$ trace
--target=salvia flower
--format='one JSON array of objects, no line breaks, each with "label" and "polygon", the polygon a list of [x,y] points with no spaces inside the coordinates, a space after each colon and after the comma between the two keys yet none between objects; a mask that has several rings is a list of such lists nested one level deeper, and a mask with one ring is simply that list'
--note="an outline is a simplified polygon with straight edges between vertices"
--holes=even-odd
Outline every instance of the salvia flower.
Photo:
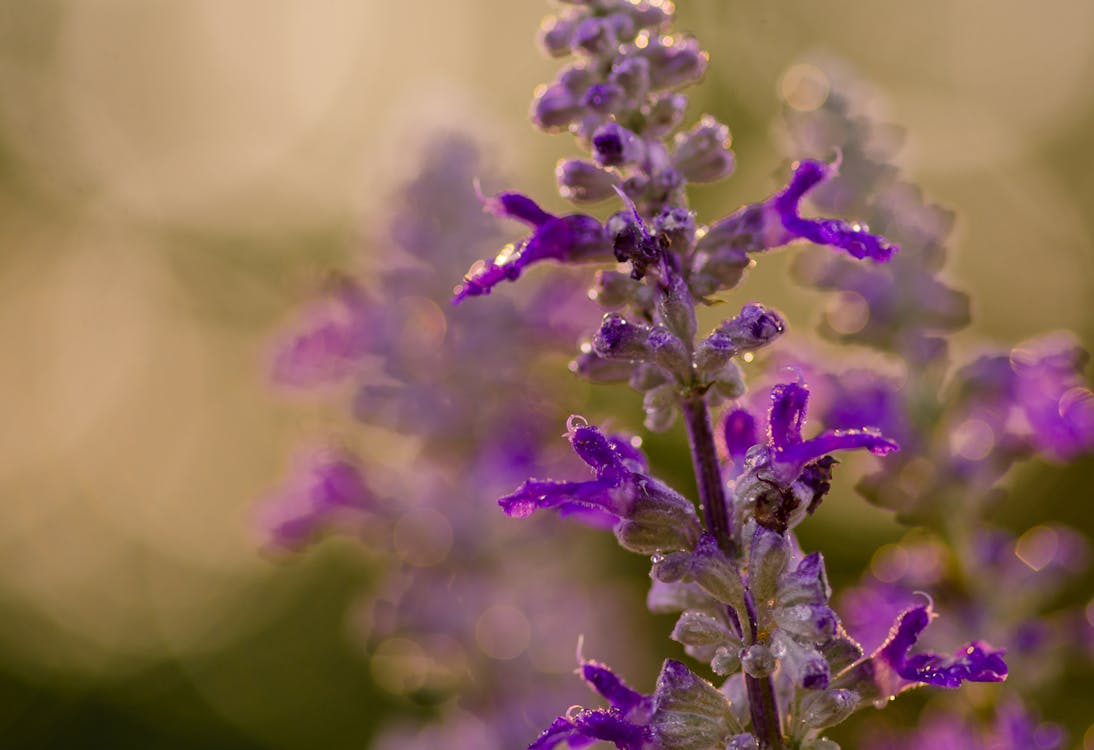
[{"label": "salvia flower", "polygon": [[603,258],[609,249],[602,226],[592,217],[580,213],[557,217],[545,211],[529,198],[518,193],[503,193],[485,201],[485,210],[499,216],[516,219],[532,227],[533,233],[520,243],[509,245],[491,262],[480,262],[474,265],[454,291],[453,305],[468,297],[488,294],[499,282],[517,280],[527,265],[546,260],[573,263]]},{"label": "salvia flower", "polygon": [[920,635],[930,622],[934,614],[929,605],[922,605],[905,611],[901,614],[890,635],[889,639],[874,656],[875,665],[883,663],[902,681],[913,684],[919,683],[948,688],[956,688],[966,681],[981,682],[1000,682],[1006,679],[1008,668],[1002,658],[1004,651],[996,650],[981,642],[974,641],[958,649],[952,657],[929,652],[910,654]]}]

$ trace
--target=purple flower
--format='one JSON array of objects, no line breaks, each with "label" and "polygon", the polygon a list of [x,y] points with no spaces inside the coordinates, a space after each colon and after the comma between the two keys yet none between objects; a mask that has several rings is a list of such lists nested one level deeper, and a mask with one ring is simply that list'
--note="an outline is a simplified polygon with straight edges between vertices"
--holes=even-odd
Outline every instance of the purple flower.
[{"label": "purple flower", "polygon": [[693,504],[666,485],[648,474],[645,457],[628,442],[618,437],[606,437],[596,428],[587,425],[583,418],[574,416],[568,422],[568,436],[575,452],[595,473],[595,479],[586,481],[558,481],[529,479],[513,492],[497,501],[507,515],[520,518],[529,516],[538,508],[557,508],[562,515],[576,515],[580,519],[601,526],[612,526],[621,545],[629,550],[644,554],[692,548],[699,535],[699,525]]},{"label": "purple flower", "polygon": [[375,509],[375,501],[353,459],[339,451],[315,451],[304,454],[297,462],[287,482],[257,509],[257,526],[267,545],[274,549],[292,551],[300,549],[320,533],[333,530],[341,523],[359,519],[362,513]]},{"label": "purple flower", "polygon": [[876,455],[887,455],[900,447],[896,442],[885,437],[875,428],[867,427],[854,429],[828,430],[809,440],[803,440],[801,434],[806,415],[809,391],[802,383],[785,383],[774,386],[771,391],[771,404],[768,419],[768,443],[771,462],[776,478],[783,482],[789,483],[798,477],[806,464],[836,450],[865,449]]},{"label": "purple flower", "polygon": [[905,610],[897,620],[886,643],[871,658],[879,667],[878,676],[882,675],[881,664],[887,666],[895,676],[894,681],[886,686],[889,695],[894,695],[905,687],[917,684],[926,684],[947,688],[955,688],[967,681],[980,682],[1000,682],[1006,679],[1008,670],[1003,658],[1004,650],[995,650],[983,642],[973,641],[957,650],[952,657],[930,652],[910,654],[920,635],[934,616],[929,604]]},{"label": "purple flower", "polygon": [[653,735],[649,722],[653,706],[653,697],[644,695],[630,688],[607,666],[594,661],[583,661],[579,671],[584,680],[611,705],[609,709],[581,709],[559,717],[529,746],[528,750],[549,750],[565,740],[570,748],[582,748],[598,740],[614,743],[619,750],[642,750],[653,745]]},{"label": "purple flower", "polygon": [[516,280],[528,265],[545,260],[554,260],[567,263],[607,259],[610,248],[601,225],[595,218],[581,214],[573,214],[557,217],[541,209],[533,200],[519,193],[503,193],[484,201],[484,210],[499,216],[511,218],[524,222],[533,228],[533,234],[516,244],[507,246],[491,263],[480,262],[473,265],[459,285],[455,288],[452,303],[457,304],[467,297],[488,294],[499,282]]},{"label": "purple flower", "polygon": [[804,160],[796,165],[791,180],[786,188],[762,202],[745,206],[733,214],[718,221],[709,228],[708,234],[718,236],[724,235],[736,238],[735,245],[749,252],[763,251],[801,240],[841,249],[857,259],[867,258],[880,262],[888,261],[898,249],[882,236],[871,234],[867,227],[837,219],[808,219],[800,215],[800,202],[807,193],[837,173],[838,165],[828,165],[818,161]]},{"label": "purple flower", "polygon": [[557,508],[563,513],[589,510],[606,513],[616,518],[628,515],[636,499],[643,491],[641,484],[650,479],[646,475],[647,463],[643,454],[628,442],[618,437],[605,437],[596,427],[588,426],[581,417],[574,416],[568,422],[568,438],[574,451],[596,473],[593,480],[568,482],[533,480],[526,481],[514,492],[497,501],[508,516],[519,518],[530,516],[537,508]]}]

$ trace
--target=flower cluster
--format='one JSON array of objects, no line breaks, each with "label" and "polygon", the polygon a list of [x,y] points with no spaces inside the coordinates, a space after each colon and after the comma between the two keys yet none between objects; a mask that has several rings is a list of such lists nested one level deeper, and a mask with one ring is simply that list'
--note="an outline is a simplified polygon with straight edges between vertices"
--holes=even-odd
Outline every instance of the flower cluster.
[{"label": "flower cluster", "polygon": [[[570,417],[567,435],[573,450],[593,472],[591,480],[528,480],[498,502],[508,515],[521,518],[546,508],[612,528],[623,548],[652,556],[650,610],[681,613],[671,636],[724,681],[720,688],[676,660],[666,660],[653,694],[639,694],[599,663],[582,662],[581,674],[610,705],[603,709],[575,708],[555,720],[529,748],[580,747],[602,739],[624,750],[744,748],[834,748],[822,733],[860,709],[922,684],[954,689],[966,681],[1000,682],[1008,675],[1002,651],[976,640],[948,655],[915,649],[934,613],[930,602],[915,602],[894,617],[887,639],[869,654],[849,635],[833,608],[822,555],[802,551],[793,530],[815,511],[829,489],[837,451],[863,449],[882,457],[901,448],[876,419],[834,426],[807,440],[803,435],[810,390],[802,377],[774,386],[765,414],[748,405],[741,362],[776,341],[787,327],[781,314],[753,302],[700,338],[695,306],[738,285],[754,254],[799,241],[824,246],[850,268],[872,269],[901,256],[903,250],[857,221],[804,217],[800,204],[807,195],[838,178],[841,163],[810,158],[795,163],[787,186],[763,200],[703,226],[687,206],[686,185],[725,178],[734,166],[727,128],[705,114],[692,129],[681,129],[688,100],[678,89],[699,79],[708,59],[693,39],[667,34],[673,8],[665,2],[591,0],[574,4],[546,22],[541,39],[550,55],[575,58],[552,83],[537,91],[532,118],[543,130],[572,132],[591,159],[562,161],[557,171],[561,196],[582,204],[618,197],[623,205],[603,222],[583,213],[555,216],[520,193],[503,193],[486,201],[488,211],[526,223],[532,232],[490,261],[475,264],[456,288],[453,303],[487,294],[503,281],[515,281],[538,262],[620,264],[597,272],[592,297],[609,310],[570,368],[593,382],[626,382],[644,394],[645,427],[664,431],[681,415],[687,431],[699,493],[698,506],[652,475],[647,460],[625,436],[605,434],[579,417]],[[722,425],[729,459],[719,462],[710,408],[733,400]]]},{"label": "flower cluster", "polygon": [[[1088,550],[1080,536],[1057,524],[1014,535],[989,523],[1002,476],[1023,457],[1065,461],[1094,450],[1094,397],[1082,377],[1087,355],[1065,335],[1050,335],[953,365],[948,336],[969,323],[969,300],[941,275],[952,215],[929,202],[870,146],[871,124],[853,114],[837,88],[815,111],[788,111],[786,182],[763,199],[704,222],[688,206],[688,186],[727,179],[736,165],[728,127],[709,115],[691,116],[684,89],[702,79],[709,58],[694,38],[673,33],[674,7],[666,0],[567,0],[539,31],[540,46],[565,67],[535,92],[530,119],[546,133],[571,133],[586,156],[561,160],[555,171],[559,196],[578,206],[571,212],[516,191],[483,194],[481,166],[467,142],[439,141],[392,223],[391,240],[405,257],[365,279],[339,276],[276,347],[272,370],[278,386],[345,399],[358,421],[414,436],[421,457],[408,472],[367,464],[346,447],[313,450],[260,512],[259,524],[274,548],[296,550],[331,530],[362,534],[387,562],[365,605],[369,645],[388,660],[409,643],[424,675],[402,688],[440,696],[442,722],[418,731],[396,729],[379,738],[378,747],[579,748],[606,741],[623,750],[839,750],[827,732],[865,708],[881,707],[906,690],[1004,682],[1013,669],[1019,698],[989,686],[977,699],[995,715],[990,725],[932,707],[914,732],[894,732],[875,722],[862,747],[1059,748],[1063,738],[1026,706],[1075,618],[1074,611],[1042,616],[1054,588],[1084,569]],[[578,673],[606,705],[575,705],[563,686],[545,677],[535,686],[523,675],[584,631],[590,642],[625,644],[628,622],[602,600],[587,549],[572,545],[562,568],[542,524],[510,522],[552,514],[612,532],[621,547],[650,558],[649,611],[676,616],[670,637],[695,664],[666,657],[652,692],[633,689],[607,665],[578,655]],[[892,372],[843,368],[782,352],[788,320],[766,304],[741,300],[711,330],[701,330],[698,311],[724,301],[763,254],[787,245],[811,246],[793,262],[797,281],[836,294],[821,335],[887,353]],[[870,458],[859,494],[923,529],[878,552],[863,585],[835,597],[822,552],[804,549],[795,531],[820,511],[848,451]],[[660,433],[683,422],[698,496],[690,497],[659,478],[638,437],[599,427],[573,412],[546,364],[581,338],[569,370],[593,384],[624,383],[641,394],[645,428]],[[562,480],[567,459],[548,437],[565,419],[566,439],[584,474]],[[497,218],[519,225],[522,237],[463,271],[483,247],[502,245]],[[596,266],[588,293],[577,266]],[[480,501],[493,492],[503,513]]]}]

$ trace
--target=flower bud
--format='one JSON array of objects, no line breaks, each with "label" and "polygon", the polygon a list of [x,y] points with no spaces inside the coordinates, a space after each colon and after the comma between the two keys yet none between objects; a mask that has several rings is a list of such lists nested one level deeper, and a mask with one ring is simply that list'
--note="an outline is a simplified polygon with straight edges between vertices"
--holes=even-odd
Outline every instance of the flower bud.
[{"label": "flower bud", "polygon": [[615,122],[608,122],[597,129],[592,138],[595,159],[600,165],[617,167],[637,163],[644,156],[644,147],[640,138],[634,133]]},{"label": "flower bud", "polygon": [[681,614],[670,636],[674,640],[686,646],[714,646],[737,640],[730,632],[723,623],[711,615],[701,612],[689,610]]},{"label": "flower bud", "polygon": [[738,316],[722,323],[715,331],[728,337],[736,349],[741,353],[767,345],[784,332],[787,326],[779,314],[759,304],[753,303],[743,306]]},{"label": "flower bud", "polygon": [[815,643],[828,639],[835,633],[837,622],[834,612],[828,606],[818,605],[798,604],[790,606],[776,606],[773,613],[775,622],[780,628],[802,640]]},{"label": "flower bud", "polygon": [[581,352],[570,364],[569,369],[576,374],[592,382],[601,383],[610,383],[626,381],[631,375],[634,367],[632,362],[624,360],[602,358],[590,346],[588,351]]},{"label": "flower bud", "polygon": [[640,102],[650,88],[650,68],[649,61],[641,57],[629,56],[621,56],[614,62],[608,78],[610,82],[620,87],[627,99],[633,102]]},{"label": "flower bud", "polygon": [[691,577],[706,593],[723,603],[732,606],[740,612],[744,612],[744,586],[737,568],[719,547],[714,537],[705,534],[700,539],[693,553],[691,569]]},{"label": "flower bud", "polygon": [[581,115],[583,109],[574,95],[558,82],[550,85],[537,88],[534,97],[530,117],[536,126],[546,131],[555,132],[564,130]]},{"label": "flower bud", "polygon": [[686,283],[680,274],[673,272],[668,274],[663,284],[659,286],[657,298],[657,308],[663,323],[679,341],[685,344],[685,349],[694,339],[697,325],[694,305]]},{"label": "flower bud", "polygon": [[719,676],[726,676],[737,672],[740,668],[741,663],[740,658],[740,649],[735,647],[733,648],[723,646],[716,649],[710,664],[712,671]]},{"label": "flower bud", "polygon": [[859,696],[851,690],[834,689],[807,695],[802,701],[801,716],[802,722],[811,729],[822,729],[837,725],[850,716],[859,705]]},{"label": "flower bud", "polygon": [[638,53],[649,61],[650,82],[652,89],[667,89],[698,81],[705,71],[709,56],[699,48],[698,42],[692,38],[649,36],[647,46],[639,48]]},{"label": "flower bud", "polygon": [[645,392],[670,383],[670,376],[664,369],[657,365],[651,364],[639,364],[633,371],[630,379],[629,384],[634,390],[641,392]]},{"label": "flower bud", "polygon": [[690,369],[690,357],[686,346],[674,333],[664,326],[658,326],[654,327],[649,333],[646,343],[651,360],[675,375],[682,380],[686,380]]},{"label": "flower bud", "polygon": [[552,57],[565,57],[571,53],[571,39],[575,29],[582,18],[572,12],[561,16],[552,16],[545,19],[541,26],[537,35],[537,40],[544,51]]},{"label": "flower bud", "polygon": [[654,218],[654,228],[656,232],[666,235],[669,239],[671,248],[676,252],[683,255],[690,249],[695,238],[696,232],[695,218],[693,213],[684,208],[665,208]]},{"label": "flower bud", "polygon": [[638,291],[646,286],[634,280],[629,275],[613,271],[601,270],[596,273],[594,284],[591,294],[592,299],[603,307],[610,308],[619,308],[632,303]]},{"label": "flower bud", "polygon": [[652,564],[650,574],[653,579],[665,583],[672,583],[682,580],[690,568],[690,552],[675,552],[666,555],[662,554],[654,554],[651,559]]},{"label": "flower bud", "polygon": [[695,675],[683,664],[674,660],[665,660],[654,695],[655,712],[650,722],[663,746],[685,750],[700,750],[717,746],[729,732],[740,732],[741,729],[732,715],[730,703],[726,696],[708,682]]},{"label": "flower bud", "polygon": [[652,432],[663,432],[669,429],[675,421],[678,409],[676,389],[671,383],[646,391],[643,400],[643,409],[645,414],[644,425]]},{"label": "flower bud", "polygon": [[803,558],[794,571],[784,574],[780,581],[776,598],[776,607],[788,607],[801,604],[820,606],[827,604],[831,595],[831,589],[828,583],[824,567],[823,558],[819,552],[814,552]]},{"label": "flower bud", "polygon": [[558,162],[555,172],[560,194],[563,198],[579,203],[592,203],[604,200],[615,195],[614,188],[620,181],[618,176],[601,168],[595,164],[579,159],[565,159]]},{"label": "flower bud", "polygon": [[863,651],[859,644],[844,635],[838,635],[821,644],[820,649],[822,654],[834,673],[839,673],[863,657]]},{"label": "flower bud", "polygon": [[749,587],[758,603],[765,602],[774,597],[779,577],[787,565],[790,554],[790,544],[784,535],[757,525],[751,546],[749,564]]},{"label": "flower bud", "polygon": [[799,642],[781,630],[776,630],[772,642],[772,652],[787,671],[796,685],[812,690],[824,689],[828,687],[829,677],[829,665],[817,649],[812,645]]},{"label": "flower bud", "polygon": [[694,355],[697,376],[701,382],[708,383],[728,364],[737,351],[730,337],[715,331],[699,342]]},{"label": "flower bud", "polygon": [[586,91],[581,100],[583,105],[594,112],[604,115],[610,115],[616,113],[622,106],[625,94],[622,88],[614,83],[609,82],[595,84]]},{"label": "flower bud", "polygon": [[743,396],[747,390],[743,374],[737,364],[731,361],[715,376],[713,384],[717,392],[727,399],[734,400]]},{"label": "flower bud", "polygon": [[579,49],[590,55],[600,57],[605,56],[615,50],[618,44],[615,31],[611,23],[600,17],[590,16],[582,20],[577,26],[572,35],[571,43],[575,51]]},{"label": "flower bud", "polygon": [[761,644],[753,644],[743,651],[741,658],[742,667],[745,673],[756,678],[763,678],[772,674],[777,666],[777,661],[769,648]]},{"label": "flower bud", "polygon": [[731,141],[728,127],[718,122],[708,115],[704,115],[696,126],[686,133],[679,133],[674,140],[673,165],[690,182],[713,182],[723,179],[732,173],[735,163],[733,154],[729,147]]},{"label": "flower bud", "polygon": [[626,518],[616,525],[614,529],[618,542],[626,549],[639,554],[661,554],[666,551],[686,550],[692,546],[700,531],[698,521],[690,504],[680,505],[664,501],[666,496],[652,497],[647,495],[636,500]]},{"label": "flower bud", "polygon": [[646,118],[646,125],[643,131],[646,136],[656,138],[663,138],[678,127],[684,116],[687,104],[687,96],[677,93],[663,93],[656,96],[644,111]]},{"label": "flower bud", "polygon": [[592,343],[593,350],[600,356],[607,359],[644,360],[650,355],[650,348],[646,342],[651,332],[643,326],[632,324],[616,313],[608,313],[604,317]]}]

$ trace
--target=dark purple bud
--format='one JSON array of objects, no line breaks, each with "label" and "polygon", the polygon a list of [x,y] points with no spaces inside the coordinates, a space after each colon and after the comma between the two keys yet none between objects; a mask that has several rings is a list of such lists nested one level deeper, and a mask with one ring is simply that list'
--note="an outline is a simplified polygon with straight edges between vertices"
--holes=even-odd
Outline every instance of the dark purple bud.
[{"label": "dark purple bud", "polygon": [[604,316],[601,325],[592,342],[593,350],[601,357],[636,361],[644,359],[650,355],[650,347],[647,341],[650,336],[650,330],[644,326],[633,324],[617,313],[609,313]]},{"label": "dark purple bud", "polygon": [[615,232],[613,248],[616,259],[620,262],[630,262],[632,266],[632,278],[638,280],[643,278],[649,265],[661,260],[668,247],[668,238],[662,235],[656,235],[648,229],[640,216],[634,203],[625,193],[619,192],[627,207],[626,210],[618,212],[609,219],[606,229],[608,233]]},{"label": "dark purple bud", "polygon": [[615,195],[615,187],[621,182],[618,176],[590,162],[578,159],[568,159],[559,161],[555,171],[559,191],[563,198],[579,203],[592,203],[602,201]]},{"label": "dark purple bud", "polygon": [[704,115],[698,124],[688,132],[678,134],[674,142],[675,146],[672,159],[675,167],[689,182],[714,182],[729,176],[733,171],[735,164],[733,153],[730,149],[731,140],[728,127],[718,122],[708,115]]},{"label": "dark purple bud", "polygon": [[609,122],[597,129],[592,138],[595,159],[600,165],[605,166],[617,167],[635,163],[642,159],[644,152],[644,147],[641,139],[631,131],[614,122]]},{"label": "dark purple bud", "polygon": [[786,330],[786,324],[778,313],[759,304],[751,303],[742,307],[738,316],[724,322],[715,330],[715,334],[727,337],[736,352],[743,352],[756,349],[771,343]]}]

